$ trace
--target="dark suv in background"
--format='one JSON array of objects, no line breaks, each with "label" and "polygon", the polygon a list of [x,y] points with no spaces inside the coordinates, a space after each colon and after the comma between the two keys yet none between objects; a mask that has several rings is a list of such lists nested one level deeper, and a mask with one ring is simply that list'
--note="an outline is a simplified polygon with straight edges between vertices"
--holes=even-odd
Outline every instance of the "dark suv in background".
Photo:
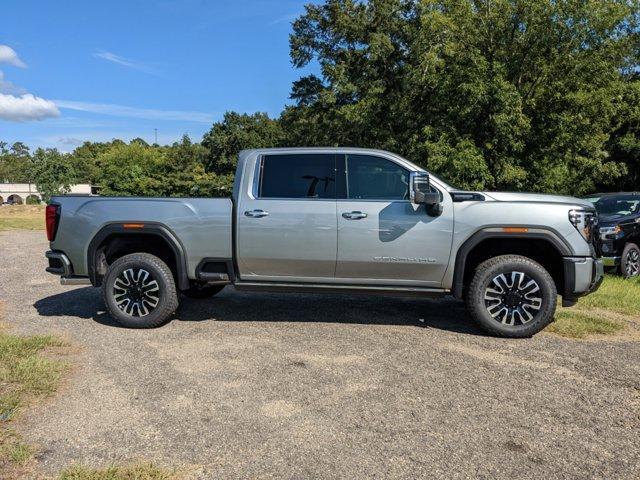
[{"label": "dark suv in background", "polygon": [[614,267],[620,273],[626,277],[637,277],[640,273],[640,193],[636,192],[607,193],[591,195],[585,199],[594,203],[599,215],[600,247],[605,267]]}]

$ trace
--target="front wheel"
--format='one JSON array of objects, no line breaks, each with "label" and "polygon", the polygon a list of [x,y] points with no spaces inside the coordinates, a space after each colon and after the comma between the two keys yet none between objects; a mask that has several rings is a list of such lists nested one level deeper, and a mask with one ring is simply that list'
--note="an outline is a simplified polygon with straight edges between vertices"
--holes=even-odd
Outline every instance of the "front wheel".
[{"label": "front wheel", "polygon": [[152,328],[160,326],[168,320],[178,307],[178,299],[176,287],[172,272],[162,260],[155,256],[144,253],[134,253],[120,258],[111,264],[108,268],[102,287],[103,296],[107,309],[111,315],[120,325],[131,328]]},{"label": "front wheel", "polygon": [[632,243],[628,243],[625,247],[623,251],[621,265],[621,271],[622,275],[626,278],[630,278],[638,276],[640,273],[640,248],[636,244]]},{"label": "front wheel", "polygon": [[495,335],[514,338],[530,337],[543,329],[553,321],[557,300],[557,291],[554,281],[546,269],[536,262],[526,257],[515,255],[506,255],[492,258],[479,265],[476,270],[469,286],[466,298],[467,307],[474,320],[485,330]]}]

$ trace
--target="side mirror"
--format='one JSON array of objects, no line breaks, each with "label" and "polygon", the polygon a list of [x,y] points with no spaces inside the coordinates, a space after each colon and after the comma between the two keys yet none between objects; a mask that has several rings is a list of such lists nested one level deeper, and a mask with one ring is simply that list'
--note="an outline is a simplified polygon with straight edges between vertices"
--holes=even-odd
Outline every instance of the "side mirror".
[{"label": "side mirror", "polygon": [[423,204],[428,206],[435,205],[440,203],[440,193],[431,189],[429,175],[421,172],[417,172],[412,175],[412,202],[416,204]]},{"label": "side mirror", "polygon": [[423,172],[413,172],[411,175],[411,202],[420,205],[425,205],[428,214],[432,216],[438,216],[442,214],[442,207],[440,193],[431,189],[429,175]]}]

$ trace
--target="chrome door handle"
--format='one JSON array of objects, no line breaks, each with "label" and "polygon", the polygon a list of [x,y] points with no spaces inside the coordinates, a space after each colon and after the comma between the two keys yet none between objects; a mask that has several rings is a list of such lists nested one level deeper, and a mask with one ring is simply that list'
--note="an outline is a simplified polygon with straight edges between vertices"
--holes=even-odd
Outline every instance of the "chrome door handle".
[{"label": "chrome door handle", "polygon": [[369,216],[365,213],[358,211],[353,211],[351,212],[346,212],[342,214],[342,217],[349,220],[354,220],[363,219]]},{"label": "chrome door handle", "polygon": [[245,216],[255,218],[259,218],[264,217],[269,215],[269,213],[264,211],[260,209],[255,209],[257,210],[245,211],[244,214]]}]

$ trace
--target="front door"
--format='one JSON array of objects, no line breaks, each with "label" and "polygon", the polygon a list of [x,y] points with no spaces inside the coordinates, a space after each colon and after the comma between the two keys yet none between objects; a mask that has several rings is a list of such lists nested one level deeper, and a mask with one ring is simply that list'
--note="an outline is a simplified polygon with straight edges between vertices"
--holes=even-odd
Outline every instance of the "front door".
[{"label": "front door", "polygon": [[272,154],[261,156],[255,170],[254,192],[251,196],[241,195],[242,200],[238,208],[237,240],[240,277],[244,280],[273,281],[319,281],[334,277],[336,262],[337,240],[336,207],[336,167],[334,154],[299,154]]},{"label": "front door", "polygon": [[339,179],[340,191],[337,203],[338,223],[338,255],[336,269],[337,282],[342,279],[349,283],[440,287],[449,259],[453,233],[453,209],[448,195],[442,195],[445,201],[443,213],[440,217],[429,216],[424,206],[415,205],[409,200],[410,172],[402,166],[386,158],[371,155],[347,154],[338,160]]}]

